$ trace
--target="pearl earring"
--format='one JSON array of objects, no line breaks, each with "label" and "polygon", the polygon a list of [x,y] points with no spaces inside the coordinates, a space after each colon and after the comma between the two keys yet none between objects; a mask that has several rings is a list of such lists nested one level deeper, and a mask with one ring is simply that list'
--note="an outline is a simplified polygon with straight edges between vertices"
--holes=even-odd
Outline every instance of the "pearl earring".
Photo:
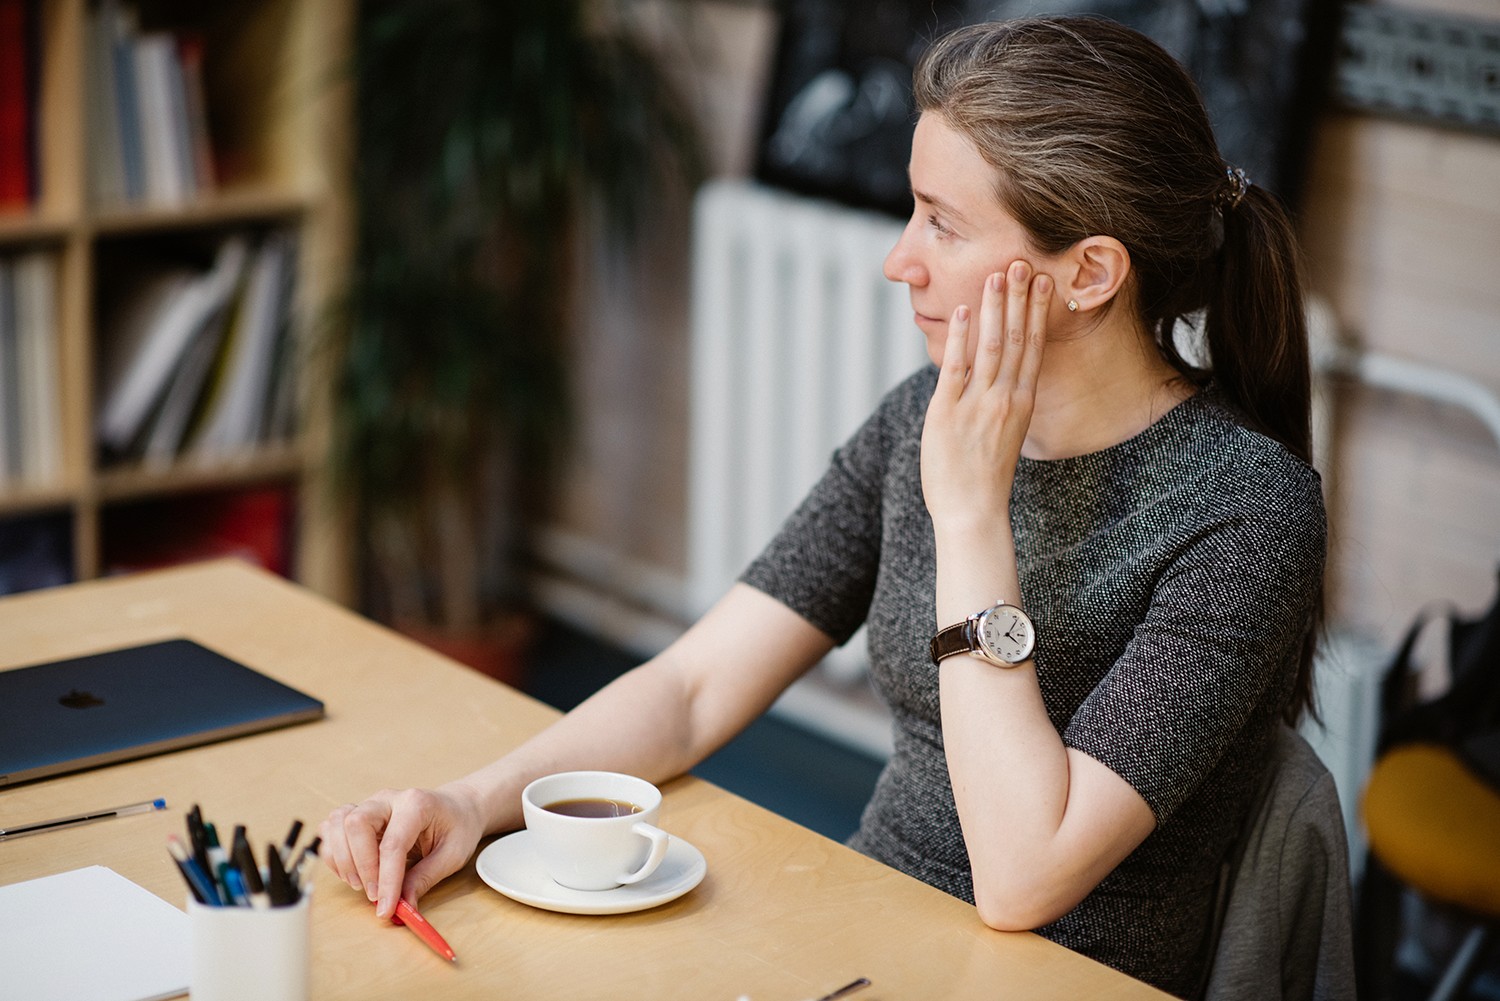
[{"label": "pearl earring", "polygon": [[1077,312],[1079,305],[1076,299],[1069,299],[1067,303],[1067,309],[1071,312]]}]

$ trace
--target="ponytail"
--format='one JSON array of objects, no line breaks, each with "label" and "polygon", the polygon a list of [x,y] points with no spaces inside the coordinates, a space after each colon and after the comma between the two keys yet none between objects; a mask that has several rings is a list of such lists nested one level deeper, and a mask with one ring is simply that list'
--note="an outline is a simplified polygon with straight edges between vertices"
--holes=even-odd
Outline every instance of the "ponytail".
[{"label": "ponytail", "polygon": [[1204,329],[1215,383],[1223,398],[1252,428],[1282,443],[1306,463],[1312,463],[1311,422],[1311,376],[1299,257],[1290,222],[1275,197],[1259,187],[1247,186],[1237,205],[1223,205],[1223,242],[1218,279],[1209,296]]},{"label": "ponytail", "polygon": [[[1222,399],[1251,427],[1283,444],[1306,463],[1312,464],[1311,421],[1311,376],[1307,328],[1301,284],[1301,263],[1290,221],[1276,198],[1264,189],[1247,185],[1237,204],[1222,206],[1224,239],[1220,257],[1219,281],[1210,296],[1205,321],[1205,333],[1214,383]],[[1319,720],[1313,687],[1313,661],[1325,618],[1323,587],[1320,583],[1302,646],[1291,698],[1283,715],[1287,723],[1294,726],[1305,713]]]}]

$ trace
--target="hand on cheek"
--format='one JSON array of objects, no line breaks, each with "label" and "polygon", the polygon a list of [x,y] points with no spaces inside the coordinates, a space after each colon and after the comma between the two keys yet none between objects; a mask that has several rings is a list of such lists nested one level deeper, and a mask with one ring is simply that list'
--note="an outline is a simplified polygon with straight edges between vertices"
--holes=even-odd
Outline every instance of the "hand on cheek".
[{"label": "hand on cheek", "polygon": [[1051,276],[1034,274],[1029,262],[1017,260],[1003,273],[991,274],[984,283],[976,318],[966,305],[958,307],[952,315],[937,385],[928,409],[923,433],[921,458],[924,495],[935,522],[945,518],[986,517],[1008,509],[1010,485],[1031,418],[1053,290]]}]

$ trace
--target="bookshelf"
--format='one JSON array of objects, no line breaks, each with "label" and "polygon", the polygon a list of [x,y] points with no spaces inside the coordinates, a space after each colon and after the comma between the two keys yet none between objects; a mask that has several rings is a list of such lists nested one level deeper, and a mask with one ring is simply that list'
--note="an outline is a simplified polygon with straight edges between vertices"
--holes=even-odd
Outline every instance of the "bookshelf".
[{"label": "bookshelf", "polygon": [[[31,558],[62,563],[68,580],[214,553],[209,529],[200,554],[171,540],[153,557],[149,536],[194,531],[222,506],[226,522],[260,515],[278,521],[283,570],[325,595],[349,601],[347,543],[329,499],[322,458],[328,446],[327,361],[316,348],[318,317],[336,295],[347,268],[352,229],[344,182],[350,114],[344,63],[351,39],[353,0],[252,0],[206,4],[184,0],[0,0],[0,27],[26,24],[22,50],[12,29],[0,42],[0,53],[27,52],[24,132],[17,123],[15,100],[22,74],[0,70],[0,591],[57,582],[44,573],[13,581],[15,565]],[[188,286],[224,263],[228,242],[243,250],[196,313],[183,304]],[[160,349],[174,295],[183,333],[164,354]],[[128,104],[139,115],[134,136],[117,114]],[[122,384],[133,378],[137,404],[124,408]],[[15,139],[25,135],[27,157],[17,159]],[[174,391],[176,416],[167,427],[168,398]],[[110,415],[129,410],[132,420],[109,424]],[[140,143],[133,160],[120,144]],[[133,102],[119,87],[140,86]]]}]

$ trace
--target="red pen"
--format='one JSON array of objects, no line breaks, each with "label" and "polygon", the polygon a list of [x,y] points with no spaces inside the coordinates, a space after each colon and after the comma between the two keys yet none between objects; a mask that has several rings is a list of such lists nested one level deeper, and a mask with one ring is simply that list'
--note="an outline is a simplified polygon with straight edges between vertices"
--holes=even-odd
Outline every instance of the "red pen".
[{"label": "red pen", "polygon": [[398,924],[404,924],[436,952],[450,961],[456,962],[456,956],[453,950],[437,931],[402,897],[398,902],[392,921]]}]

